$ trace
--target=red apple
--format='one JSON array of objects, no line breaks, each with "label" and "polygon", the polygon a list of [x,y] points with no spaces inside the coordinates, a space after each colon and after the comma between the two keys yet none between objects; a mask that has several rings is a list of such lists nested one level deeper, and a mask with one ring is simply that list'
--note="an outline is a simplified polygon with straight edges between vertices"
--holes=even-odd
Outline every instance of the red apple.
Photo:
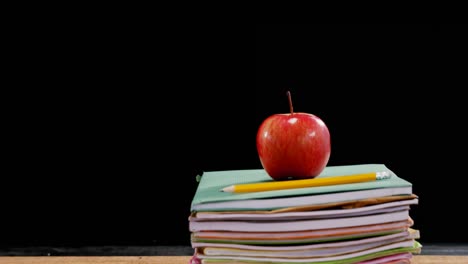
[{"label": "red apple", "polygon": [[257,151],[262,165],[265,170],[274,180],[301,179],[313,178],[319,175],[323,171],[327,164],[331,153],[330,134],[327,126],[320,118],[315,115],[309,113],[293,112],[290,92],[288,90],[288,94],[290,109],[290,113],[284,114],[275,114],[270,116],[263,121],[258,130],[256,140]]}]

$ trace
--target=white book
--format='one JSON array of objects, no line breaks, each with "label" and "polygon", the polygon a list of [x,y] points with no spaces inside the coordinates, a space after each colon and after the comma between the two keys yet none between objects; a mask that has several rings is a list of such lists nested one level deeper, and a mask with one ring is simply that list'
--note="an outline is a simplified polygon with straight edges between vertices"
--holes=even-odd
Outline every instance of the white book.
[{"label": "white book", "polygon": [[340,242],[324,243],[313,244],[297,246],[258,246],[246,245],[228,244],[206,243],[200,243],[199,246],[200,250],[204,255],[219,256],[244,256],[267,257],[301,258],[310,257],[321,257],[332,256],[351,253],[410,239],[415,239],[419,237],[417,232],[412,232],[406,231],[388,235],[374,237]]},{"label": "white book", "polygon": [[406,187],[394,187],[363,190],[321,194],[310,195],[290,197],[263,199],[256,199],[236,200],[220,202],[201,203],[192,205],[192,211],[207,211],[252,210],[263,210],[271,208],[282,208],[300,206],[315,205],[338,202],[354,201],[363,199],[385,197],[383,196],[412,195],[412,186]]},{"label": "white book", "polygon": [[345,209],[334,209],[310,211],[290,212],[283,212],[266,214],[234,212],[199,212],[189,218],[190,221],[202,221],[225,220],[292,220],[309,219],[332,218],[351,216],[367,215],[390,212],[401,211],[406,209],[409,210],[409,205],[414,205],[418,203],[418,199],[416,197],[415,199],[405,200],[385,203],[355,208]]},{"label": "white book", "polygon": [[276,232],[293,231],[312,230],[344,227],[368,225],[374,224],[387,223],[397,221],[407,220],[409,217],[409,210],[404,210],[402,211],[372,215],[351,217],[328,219],[299,220],[293,221],[285,220],[287,221],[189,221],[189,229],[191,232],[204,231],[213,231],[217,230],[232,231],[257,232]]},{"label": "white book", "polygon": [[371,242],[386,240],[392,238],[404,237],[405,238],[419,239],[420,235],[419,230],[408,228],[398,232],[384,235],[351,239],[353,240],[336,241],[320,243],[316,243],[297,245],[251,245],[231,243],[205,242],[196,242],[192,243],[192,248],[224,248],[243,249],[248,250],[271,251],[288,251],[303,250],[321,248],[343,247],[353,245],[361,244]]},{"label": "white book", "polygon": [[[213,259],[227,261],[227,260],[250,261],[256,261],[262,263],[277,263],[309,263],[330,261],[336,261],[341,260],[345,263],[356,263],[354,262],[349,262],[345,261],[355,258],[363,257],[367,255],[371,258],[380,255],[377,253],[382,252],[385,256],[385,251],[389,252],[388,251],[400,249],[403,252],[394,252],[399,253],[415,250],[415,239],[409,239],[403,241],[397,242],[375,247],[368,249],[356,252],[334,256],[320,257],[293,258],[267,257],[239,256],[216,256],[206,255],[201,253],[197,253],[197,258],[204,260]],[[372,254],[376,254],[373,257]]]},{"label": "white book", "polygon": [[326,240],[328,238],[338,238],[334,240],[342,240],[351,238],[372,236],[405,231],[413,225],[413,221],[409,218],[402,221],[369,225],[349,227],[314,230],[298,231],[294,232],[290,231],[284,232],[243,232],[221,231],[204,231],[192,233],[192,243],[193,247],[197,246],[196,242],[231,243],[241,244],[241,242],[248,243],[261,244],[265,245],[269,242],[278,242],[273,244],[283,243],[286,244],[293,244],[288,242],[295,242],[312,239]]}]

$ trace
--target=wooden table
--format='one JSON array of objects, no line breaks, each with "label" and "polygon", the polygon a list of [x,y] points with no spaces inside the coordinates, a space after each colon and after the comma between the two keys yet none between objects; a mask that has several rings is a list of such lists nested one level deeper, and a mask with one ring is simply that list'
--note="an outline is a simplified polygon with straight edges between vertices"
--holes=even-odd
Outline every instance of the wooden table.
[{"label": "wooden table", "polygon": [[[0,264],[76,264],[150,264],[188,264],[190,257],[188,256],[156,256],[128,257],[130,256],[122,257],[60,257],[52,256],[50,257],[0,257]],[[430,264],[428,263],[441,264],[445,263],[452,264],[468,264],[468,256],[452,256],[430,255],[417,255],[412,258],[412,263],[417,264]]]}]

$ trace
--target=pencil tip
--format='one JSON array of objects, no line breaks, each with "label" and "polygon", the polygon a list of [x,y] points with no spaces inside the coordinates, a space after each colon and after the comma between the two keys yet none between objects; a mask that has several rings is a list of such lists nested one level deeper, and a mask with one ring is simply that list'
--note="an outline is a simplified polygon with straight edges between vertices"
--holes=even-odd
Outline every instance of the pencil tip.
[{"label": "pencil tip", "polygon": [[220,191],[225,192],[233,192],[234,191],[234,187],[233,186],[229,186],[227,187],[226,187],[220,190]]}]

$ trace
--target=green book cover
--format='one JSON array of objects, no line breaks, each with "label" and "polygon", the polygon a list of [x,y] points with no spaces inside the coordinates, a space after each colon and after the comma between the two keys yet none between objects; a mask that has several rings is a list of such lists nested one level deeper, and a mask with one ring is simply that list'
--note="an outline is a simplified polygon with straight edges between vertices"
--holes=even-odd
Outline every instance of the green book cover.
[{"label": "green book cover", "polygon": [[193,209],[195,204],[240,200],[270,198],[299,196],[363,190],[382,188],[411,187],[411,183],[399,177],[392,171],[383,164],[360,164],[356,165],[327,166],[317,178],[358,174],[363,173],[386,171],[390,172],[391,176],[389,179],[359,183],[343,184],[327,186],[291,189],[245,193],[231,193],[219,191],[223,188],[231,185],[248,183],[265,182],[274,181],[263,169],[234,170],[216,171],[209,171],[204,173],[201,178],[191,204]]}]

